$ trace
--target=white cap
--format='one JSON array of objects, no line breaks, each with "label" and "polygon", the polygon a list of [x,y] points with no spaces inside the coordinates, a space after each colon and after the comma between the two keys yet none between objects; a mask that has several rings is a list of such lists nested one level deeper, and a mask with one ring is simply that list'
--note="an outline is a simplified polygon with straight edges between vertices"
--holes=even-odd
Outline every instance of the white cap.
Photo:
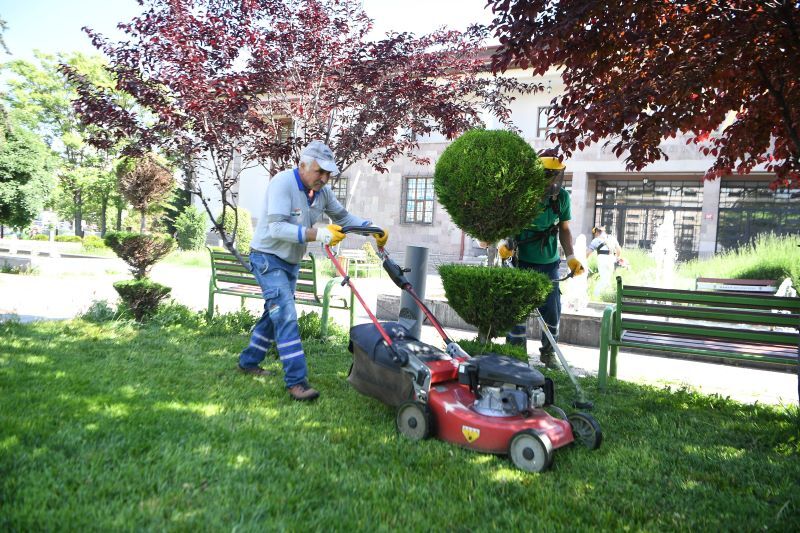
[{"label": "white cap", "polygon": [[331,173],[333,175],[338,175],[339,171],[332,151],[326,144],[319,140],[313,140],[303,150],[300,157],[305,156],[310,157],[316,160],[321,169]]}]

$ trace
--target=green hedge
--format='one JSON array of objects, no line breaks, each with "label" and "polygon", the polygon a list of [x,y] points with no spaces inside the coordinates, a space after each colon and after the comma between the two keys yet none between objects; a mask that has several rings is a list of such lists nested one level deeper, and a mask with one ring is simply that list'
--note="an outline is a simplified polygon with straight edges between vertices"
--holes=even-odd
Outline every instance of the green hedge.
[{"label": "green hedge", "polygon": [[123,301],[131,311],[136,321],[140,322],[144,321],[155,313],[158,307],[160,302],[170,294],[171,288],[154,282],[145,278],[146,279],[126,280],[114,283],[113,285]]},{"label": "green hedge", "polygon": [[478,328],[481,343],[503,334],[516,324],[525,320],[533,310],[544,302],[553,287],[551,280],[543,274],[529,270],[449,264],[440,266],[439,271],[447,299],[451,307],[468,323]]}]

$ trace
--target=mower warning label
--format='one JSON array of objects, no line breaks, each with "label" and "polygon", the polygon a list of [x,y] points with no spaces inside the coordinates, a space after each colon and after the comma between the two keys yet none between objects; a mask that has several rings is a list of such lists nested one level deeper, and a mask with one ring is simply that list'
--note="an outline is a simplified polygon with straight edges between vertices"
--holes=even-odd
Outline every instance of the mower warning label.
[{"label": "mower warning label", "polygon": [[480,435],[480,430],[476,428],[471,427],[464,425],[462,428],[462,433],[467,441],[468,443],[472,443],[478,439]]}]

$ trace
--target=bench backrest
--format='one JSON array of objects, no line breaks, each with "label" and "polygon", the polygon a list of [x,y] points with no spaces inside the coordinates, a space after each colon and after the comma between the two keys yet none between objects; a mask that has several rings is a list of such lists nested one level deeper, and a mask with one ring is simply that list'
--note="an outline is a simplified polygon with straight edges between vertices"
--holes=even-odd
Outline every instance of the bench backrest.
[{"label": "bench backrest", "polygon": [[[636,286],[623,286],[621,277],[617,277],[617,302],[614,321],[615,337],[619,338],[620,330],[638,330],[646,332],[707,336],[725,339],[775,344],[798,345],[798,335],[796,331],[770,331],[769,327],[800,328],[800,298],[782,297],[759,294],[726,293],[656,288]],[[657,318],[679,319],[675,321],[651,320]]]},{"label": "bench backrest", "polygon": [[[258,283],[252,273],[242,265],[232,253],[224,250],[209,248],[211,258],[212,280],[216,288],[220,288],[220,284],[244,285],[258,287]],[[308,255],[301,260],[295,294],[295,299],[301,301],[310,301],[319,302],[318,289],[318,272],[316,258],[312,255]],[[242,254],[242,258],[247,262],[250,257],[246,254]]]}]

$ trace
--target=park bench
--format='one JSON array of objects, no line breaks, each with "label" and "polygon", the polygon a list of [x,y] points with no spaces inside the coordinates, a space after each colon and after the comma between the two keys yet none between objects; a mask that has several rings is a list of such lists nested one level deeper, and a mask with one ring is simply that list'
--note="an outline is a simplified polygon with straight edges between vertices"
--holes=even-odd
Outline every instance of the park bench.
[{"label": "park bench", "polygon": [[[327,333],[329,308],[342,309],[349,309],[350,328],[354,320],[353,291],[348,291],[349,297],[332,293],[334,286],[344,280],[340,277],[327,279],[321,275],[317,258],[310,254],[301,260],[300,269],[295,291],[295,302],[300,305],[321,307],[321,332],[323,336]],[[211,260],[211,275],[209,287],[208,318],[213,317],[215,294],[239,296],[243,307],[247,298],[262,299],[261,289],[252,273],[240,264],[234,255],[227,251],[209,248]],[[326,279],[324,290],[318,289]],[[248,262],[248,255],[243,255],[244,260]],[[342,266],[347,267],[346,263]]]},{"label": "park bench", "polygon": [[737,279],[700,277],[695,279],[695,289],[699,291],[747,292],[748,293],[775,294],[778,288],[779,282],[775,280]]},{"label": "park bench", "polygon": [[632,286],[623,287],[622,279],[617,276],[616,303],[606,308],[601,321],[598,379],[600,388],[605,388],[607,375],[616,376],[618,350],[622,348],[659,351],[664,356],[694,357],[728,363],[738,363],[767,369],[789,371],[797,368],[800,319],[800,298],[756,294],[682,290]]},{"label": "park bench", "polygon": [[344,249],[339,252],[340,262],[342,258],[348,260],[349,272],[354,277],[358,278],[362,274],[367,275],[373,272],[382,272],[382,267],[380,262],[374,262],[369,259],[365,250],[361,249]]}]

